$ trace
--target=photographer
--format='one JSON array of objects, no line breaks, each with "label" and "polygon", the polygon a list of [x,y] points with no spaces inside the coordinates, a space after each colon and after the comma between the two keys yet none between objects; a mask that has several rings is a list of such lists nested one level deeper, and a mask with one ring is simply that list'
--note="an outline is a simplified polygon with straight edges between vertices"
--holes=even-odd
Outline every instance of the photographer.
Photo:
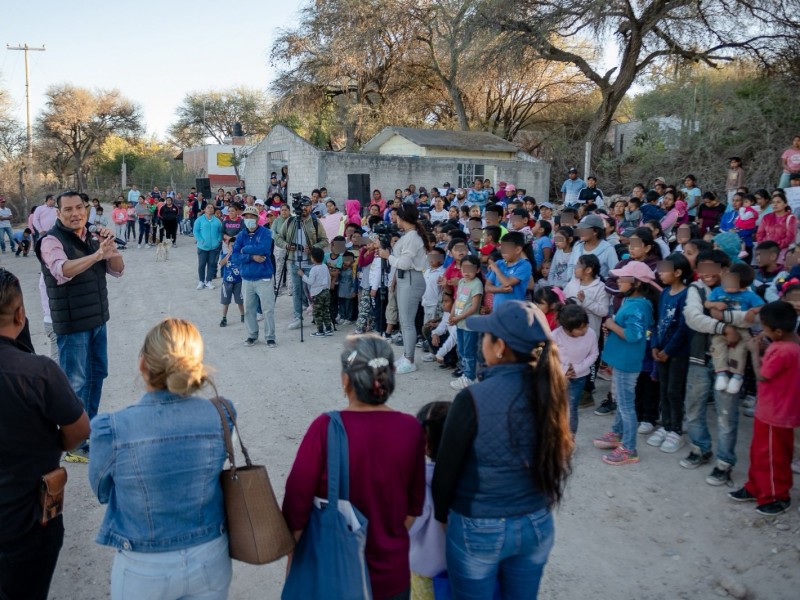
[{"label": "photographer", "polygon": [[303,284],[302,279],[298,273],[298,269],[302,269],[307,275],[310,271],[312,264],[310,258],[310,251],[313,246],[327,251],[329,244],[325,230],[317,218],[311,215],[311,202],[309,198],[292,196],[295,200],[292,204],[294,213],[275,232],[275,245],[287,251],[287,259],[291,268],[286,269],[291,273],[293,287],[295,291],[293,295],[293,303],[294,319],[289,325],[288,329],[296,329],[300,327],[301,313],[304,307],[308,305],[308,299],[303,292]]},{"label": "photographer", "polygon": [[403,234],[392,250],[382,248],[379,253],[380,257],[388,260],[390,265],[397,270],[397,283],[396,288],[400,327],[403,337],[404,355],[396,364],[396,370],[398,374],[410,373],[418,370],[414,360],[415,347],[417,339],[415,321],[425,287],[425,283],[422,272],[426,264],[427,254],[430,250],[430,243],[419,219],[417,207],[410,203],[404,203],[397,209],[397,223]]}]

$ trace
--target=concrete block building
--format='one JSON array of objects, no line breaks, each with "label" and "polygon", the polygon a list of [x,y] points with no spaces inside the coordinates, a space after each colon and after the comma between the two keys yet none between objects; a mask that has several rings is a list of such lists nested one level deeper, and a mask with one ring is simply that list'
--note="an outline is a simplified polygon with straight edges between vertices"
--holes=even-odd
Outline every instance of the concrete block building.
[{"label": "concrete block building", "polygon": [[489,178],[494,186],[502,180],[525,189],[540,201],[546,199],[551,165],[518,150],[515,145],[489,133],[386,127],[363,146],[359,153],[322,151],[287,127],[278,125],[248,153],[242,170],[248,191],[260,197],[265,195],[271,171],[279,172],[284,165],[289,167],[289,192],[309,194],[313,188],[326,187],[335,200],[356,199],[367,202],[373,189],[380,189],[385,197],[392,197],[396,188],[402,189],[412,183],[430,188],[448,182],[454,187],[470,187],[476,177]]}]

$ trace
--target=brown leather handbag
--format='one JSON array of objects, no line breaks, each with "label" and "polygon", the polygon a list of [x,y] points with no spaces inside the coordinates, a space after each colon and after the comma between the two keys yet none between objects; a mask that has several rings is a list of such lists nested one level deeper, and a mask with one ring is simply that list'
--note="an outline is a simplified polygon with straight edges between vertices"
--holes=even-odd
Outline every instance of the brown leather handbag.
[{"label": "brown leather handbag", "polygon": [[45,474],[41,477],[39,497],[42,513],[40,521],[40,525],[45,525],[51,520],[63,513],[64,495],[65,487],[68,479],[67,472],[64,467],[59,467],[54,470]]},{"label": "brown leather handbag", "polygon": [[[293,551],[295,542],[278,504],[265,465],[253,465],[241,437],[231,404],[221,396],[210,399],[220,415],[230,467],[222,471],[220,478],[223,492],[229,540],[229,552],[233,559],[252,564],[266,564],[277,560]],[[243,468],[236,466],[231,434],[227,416],[234,426],[246,464]]]}]

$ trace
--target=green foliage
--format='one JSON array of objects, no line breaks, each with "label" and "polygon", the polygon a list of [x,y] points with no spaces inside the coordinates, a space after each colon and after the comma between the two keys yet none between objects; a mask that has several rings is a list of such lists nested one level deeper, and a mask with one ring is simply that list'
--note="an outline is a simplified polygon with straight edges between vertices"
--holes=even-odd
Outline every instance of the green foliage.
[{"label": "green foliage", "polygon": [[[699,69],[689,77],[660,85],[634,100],[634,113],[638,119],[649,119],[626,154],[605,162],[603,170],[612,175],[616,170],[627,181],[652,181],[654,176],[665,176],[678,183],[689,171],[697,176],[702,190],[723,191],[727,167],[727,158],[735,155],[743,158],[746,182],[751,189],[775,186],[780,174],[779,155],[800,129],[800,105],[797,101],[797,84],[789,79],[768,77],[745,65],[735,65],[723,70]],[[680,119],[683,125],[678,132],[660,131],[653,119],[668,115]]]}]

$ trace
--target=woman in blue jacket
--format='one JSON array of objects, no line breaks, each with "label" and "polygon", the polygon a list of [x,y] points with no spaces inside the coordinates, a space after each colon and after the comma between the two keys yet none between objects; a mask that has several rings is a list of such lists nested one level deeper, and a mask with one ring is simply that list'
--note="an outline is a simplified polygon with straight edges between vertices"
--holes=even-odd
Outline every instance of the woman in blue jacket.
[{"label": "woman in blue jacket", "polygon": [[137,403],[115,413],[98,415],[92,422],[89,481],[98,499],[108,507],[97,537],[98,543],[114,547],[117,551],[111,573],[111,596],[113,600],[200,598],[204,600],[225,600],[232,577],[220,476],[226,456],[224,437],[219,414],[210,401],[192,395],[210,381],[203,360],[203,343],[199,332],[190,322],[178,319],[165,319],[147,333],[140,355],[139,366],[147,391]]}]

